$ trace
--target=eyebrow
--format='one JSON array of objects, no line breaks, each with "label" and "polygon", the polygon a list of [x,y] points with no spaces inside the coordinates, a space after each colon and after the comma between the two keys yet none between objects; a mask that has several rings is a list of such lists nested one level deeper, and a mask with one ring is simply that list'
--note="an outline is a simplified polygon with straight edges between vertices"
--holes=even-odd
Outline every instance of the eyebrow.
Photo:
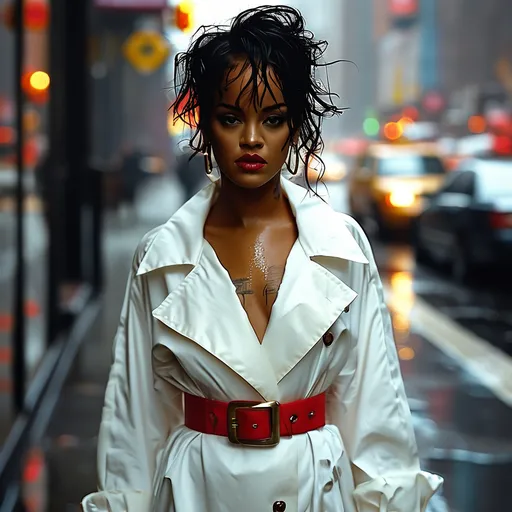
[{"label": "eyebrow", "polygon": [[[262,111],[265,112],[269,112],[275,110],[280,109],[284,107],[287,108],[287,105],[284,103],[277,103],[263,108]],[[235,105],[224,103],[222,102],[217,104],[217,107],[222,107],[238,112],[242,112],[241,108]]]}]

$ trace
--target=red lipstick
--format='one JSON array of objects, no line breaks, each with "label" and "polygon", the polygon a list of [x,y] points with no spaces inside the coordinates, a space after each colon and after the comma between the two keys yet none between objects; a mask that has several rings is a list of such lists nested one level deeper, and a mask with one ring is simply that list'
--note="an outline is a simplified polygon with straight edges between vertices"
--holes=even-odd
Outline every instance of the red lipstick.
[{"label": "red lipstick", "polygon": [[241,157],[235,161],[236,165],[243,169],[247,171],[257,171],[264,167],[268,163],[262,157],[256,154],[246,154]]}]

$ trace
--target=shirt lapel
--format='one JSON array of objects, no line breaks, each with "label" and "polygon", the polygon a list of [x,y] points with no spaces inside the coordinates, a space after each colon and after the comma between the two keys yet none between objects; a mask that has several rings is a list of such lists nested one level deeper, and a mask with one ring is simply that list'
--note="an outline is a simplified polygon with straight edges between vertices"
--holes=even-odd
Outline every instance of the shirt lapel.
[{"label": "shirt lapel", "polygon": [[[213,250],[209,244],[204,243],[204,249],[197,265],[178,288],[171,293],[158,308],[153,311],[153,316],[175,331],[193,341],[239,375],[257,391],[264,400],[275,400],[279,398],[276,377],[267,355],[259,342],[241,305],[226,271],[217,261]],[[247,397],[233,396],[233,399],[247,399]]]},{"label": "shirt lapel", "polygon": [[364,264],[369,263],[359,245],[350,232],[345,219],[316,197],[312,196],[304,189],[282,178],[282,186],[296,218],[299,238],[289,256],[282,284],[277,297],[262,345],[260,345],[226,271],[219,263],[213,250],[203,239],[204,223],[218,191],[218,183],[211,184],[191,199],[158,231],[146,249],[137,274],[142,275],[156,270],[179,266],[186,276],[153,311],[153,316],[169,328],[186,337],[211,354],[246,381],[266,400],[279,399],[278,383],[314,346],[342,312],[356,297],[357,293],[317,261],[334,258],[346,263],[350,261]]},{"label": "shirt lapel", "polygon": [[[297,222],[299,239],[289,255],[283,279],[272,313],[263,344],[273,367],[277,382],[281,381],[319,341],[349,304],[356,299],[357,293],[331,271],[334,268],[346,269],[348,261],[367,265],[368,260],[348,229],[343,215],[335,212],[327,205],[304,189],[285,180],[282,180],[283,189],[288,198]],[[319,262],[330,261],[329,269]]]},{"label": "shirt lapel", "polygon": [[322,337],[348,305],[357,297],[357,293],[326,269],[308,258],[299,244],[290,254],[282,284],[272,311],[270,322],[263,343],[265,349],[273,367],[277,382],[281,381],[304,357]]}]

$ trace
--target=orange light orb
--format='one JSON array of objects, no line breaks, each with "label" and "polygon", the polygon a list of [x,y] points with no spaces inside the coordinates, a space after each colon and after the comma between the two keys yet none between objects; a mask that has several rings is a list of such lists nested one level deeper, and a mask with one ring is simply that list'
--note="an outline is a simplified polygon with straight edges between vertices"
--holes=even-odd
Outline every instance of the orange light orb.
[{"label": "orange light orb", "polygon": [[486,128],[486,121],[483,116],[474,115],[476,116],[471,116],[468,120],[468,128],[471,133],[478,134],[485,132]]},{"label": "orange light orb", "polygon": [[403,134],[403,126],[399,123],[393,122],[389,122],[391,123],[387,123],[384,127],[384,136],[388,139],[392,141],[398,140]]}]

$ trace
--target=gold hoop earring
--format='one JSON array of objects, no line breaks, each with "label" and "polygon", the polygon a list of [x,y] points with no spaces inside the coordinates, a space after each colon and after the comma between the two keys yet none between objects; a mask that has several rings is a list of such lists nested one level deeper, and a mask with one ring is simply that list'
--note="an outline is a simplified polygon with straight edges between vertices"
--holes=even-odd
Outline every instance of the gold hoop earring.
[{"label": "gold hoop earring", "polygon": [[212,174],[213,170],[213,166],[211,156],[211,146],[208,145],[206,148],[204,153],[203,153],[205,169],[206,174],[208,175]]}]

